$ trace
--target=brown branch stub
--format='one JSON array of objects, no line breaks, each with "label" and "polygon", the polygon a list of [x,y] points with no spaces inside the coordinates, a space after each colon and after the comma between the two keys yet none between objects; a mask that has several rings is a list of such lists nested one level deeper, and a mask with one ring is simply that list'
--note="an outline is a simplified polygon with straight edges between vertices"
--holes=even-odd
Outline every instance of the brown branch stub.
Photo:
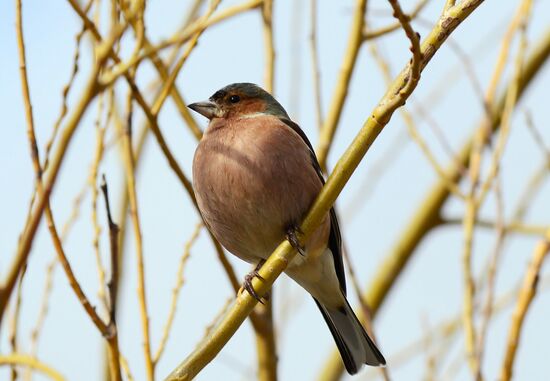
[{"label": "brown branch stub", "polygon": [[103,175],[100,187],[104,197],[109,229],[110,249],[111,276],[108,282],[109,300],[109,308],[110,320],[109,325],[113,327],[116,331],[116,304],[118,291],[119,263],[119,250],[118,246],[119,240],[119,232],[120,230],[117,224],[113,221],[110,206],[108,191],[108,187],[105,176]]},{"label": "brown branch stub", "polygon": [[[421,63],[423,58],[423,54],[420,45],[420,34],[414,31],[410,23],[411,18],[403,12],[398,0],[388,0],[393,10],[393,16],[397,19],[405,33],[411,44],[410,49],[413,55],[409,65],[408,79],[403,88],[399,89],[399,93],[403,96],[409,95],[415,87],[420,78],[421,68]],[[403,103],[400,105],[404,105],[406,99],[402,99]]]}]

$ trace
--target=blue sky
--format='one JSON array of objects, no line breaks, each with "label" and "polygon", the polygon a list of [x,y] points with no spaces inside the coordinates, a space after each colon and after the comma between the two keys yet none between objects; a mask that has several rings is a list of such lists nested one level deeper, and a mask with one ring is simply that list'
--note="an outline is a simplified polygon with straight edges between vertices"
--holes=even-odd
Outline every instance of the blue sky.
[{"label": "blue sky", "polygon": [[[406,127],[397,112],[338,199],[343,234],[362,284],[367,284],[437,176],[417,146],[407,136],[398,147],[393,143]],[[459,313],[462,297],[462,231],[459,225],[437,229],[424,240],[375,320],[375,327],[381,347],[387,358],[432,326]],[[138,178],[138,194],[142,224],[153,349],[157,347],[167,313],[179,257],[199,218],[152,138],[148,143]],[[3,186],[0,202],[0,271],[4,274],[17,243],[34,182],[27,146],[14,29],[14,2],[0,2],[0,42],[4,54],[0,55],[0,102],[4,119],[4,135],[0,142],[0,174]],[[81,25],[66,1],[24,1],[24,21],[30,86],[39,146],[44,147],[60,109],[61,89],[70,75],[75,36]],[[260,14],[250,12],[206,30],[176,81],[187,102],[202,100],[227,83],[245,81],[263,83],[263,49]],[[164,355],[157,368],[157,377],[163,378],[202,338],[205,328],[233,294],[203,230],[187,265],[175,325]],[[309,1],[275,1],[276,97],[316,144],[317,140],[308,41]],[[59,267],[54,278],[52,299],[38,353],[39,358],[59,369],[70,380],[96,380],[100,373],[101,344],[99,336],[73,295]],[[281,380],[315,379],[334,343],[316,307],[304,292],[283,276],[276,284],[275,296]],[[413,112],[416,103],[429,112],[455,151],[475,127],[483,111],[456,55],[447,45],[439,51],[424,72],[408,109]],[[524,110],[531,112],[534,123],[550,147],[549,112],[547,97],[550,72],[546,66],[525,95],[513,119],[512,130],[502,165],[504,204],[508,217],[532,172],[542,164],[543,156],[526,128]],[[515,2],[487,1],[453,33],[452,38],[469,56],[478,80],[486,87],[498,52],[499,38],[517,6]],[[384,82],[367,46],[362,47],[328,164],[334,165],[384,92]],[[345,48],[353,2],[318,2],[319,48],[323,110],[327,111]],[[69,216],[74,196],[86,181],[95,143],[95,106],[88,109],[71,145],[51,202],[59,227]],[[543,380],[550,372],[548,355],[550,298],[543,292],[534,302],[527,317],[515,369],[518,380]],[[121,347],[137,380],[144,379],[136,284],[133,237],[128,236],[121,314],[119,321]],[[55,254],[43,223],[34,243],[25,284],[21,321],[21,345],[28,349],[28,332],[35,323],[44,285],[45,268]],[[253,379],[256,365],[252,327],[246,322],[215,360],[197,379]],[[98,286],[90,223],[91,204],[89,193],[82,205],[81,217],[64,246],[77,276],[92,300],[96,300]],[[177,160],[190,178],[195,142],[169,99],[158,121]],[[497,295],[513,287],[525,272],[536,238],[513,235],[506,247],[497,281]],[[148,1],[146,17],[148,35],[153,42],[170,36],[184,17],[187,2]],[[499,314],[489,332],[485,371],[488,379],[494,379],[502,362],[511,309]],[[408,42],[400,31],[379,40],[379,47],[395,73],[409,61]],[[116,150],[111,148],[100,170],[108,179],[115,210],[123,177]],[[530,46],[548,29],[550,2],[536,0],[528,32]],[[532,224],[548,225],[550,187],[545,184],[525,219]],[[426,367],[424,353],[403,367],[388,370],[395,380],[422,379]],[[478,274],[495,241],[492,231],[480,231],[475,240],[474,268]],[[369,1],[371,26],[381,26],[393,22],[387,1]],[[431,1],[414,25],[424,37],[440,13],[441,2]],[[85,39],[77,84],[68,99],[73,105],[90,68],[89,39]],[[444,166],[450,160],[429,127],[415,114],[421,132]],[[137,80],[142,89],[156,76],[150,63],[141,66]],[[456,218],[463,214],[463,203],[453,198],[445,207],[445,213]],[[429,98],[432,91],[450,80],[452,73],[460,78],[437,99]],[[378,176],[371,171],[390,151],[395,160]],[[481,214],[489,219],[495,214],[494,197],[490,197]],[[250,268],[235,258],[231,258],[241,277]],[[100,244],[106,262],[108,243],[105,225]],[[461,335],[448,358],[454,358],[463,347]],[[471,376],[464,365],[456,378],[467,381]],[[136,110],[135,125],[140,126],[144,116]],[[8,348],[5,333],[0,343],[3,354]],[[403,9],[411,9],[415,1],[402,1]],[[100,198],[100,221],[105,221],[103,202]],[[223,0],[220,10],[238,2]],[[364,183],[373,185],[373,191],[365,195]],[[0,369],[0,378],[6,377],[6,369]],[[360,195],[360,204],[349,205]],[[357,306],[353,291],[349,299]]]}]

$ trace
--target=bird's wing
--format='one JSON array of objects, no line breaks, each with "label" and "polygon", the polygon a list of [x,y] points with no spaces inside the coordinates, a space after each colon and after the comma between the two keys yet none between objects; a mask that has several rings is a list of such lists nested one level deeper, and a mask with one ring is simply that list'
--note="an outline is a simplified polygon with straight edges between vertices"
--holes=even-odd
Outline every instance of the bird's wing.
[{"label": "bird's wing", "polygon": [[[342,254],[342,247],[341,236],[337,216],[334,207],[330,209],[330,215],[331,227],[328,246],[332,253],[334,261],[336,273],[343,293],[346,295],[346,288],[345,275]],[[292,129],[301,137],[308,147],[310,152],[312,164],[318,175],[322,183],[325,184],[325,180],[319,163],[312,146],[309,140],[298,124],[295,123],[289,119],[285,118],[280,118],[280,120]]]}]

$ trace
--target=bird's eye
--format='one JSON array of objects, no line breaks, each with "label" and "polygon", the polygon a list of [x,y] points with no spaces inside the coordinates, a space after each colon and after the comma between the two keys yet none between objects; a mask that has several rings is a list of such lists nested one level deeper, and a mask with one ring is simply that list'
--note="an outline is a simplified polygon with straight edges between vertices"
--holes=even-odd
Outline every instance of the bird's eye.
[{"label": "bird's eye", "polygon": [[232,95],[231,97],[230,95],[229,101],[232,103],[236,103],[240,101],[240,97],[237,95]]}]

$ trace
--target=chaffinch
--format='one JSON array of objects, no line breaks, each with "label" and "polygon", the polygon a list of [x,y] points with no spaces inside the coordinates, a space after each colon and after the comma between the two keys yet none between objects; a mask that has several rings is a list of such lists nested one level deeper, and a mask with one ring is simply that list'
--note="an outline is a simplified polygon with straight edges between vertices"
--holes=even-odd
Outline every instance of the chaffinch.
[{"label": "chaffinch", "polygon": [[[291,120],[283,107],[267,92],[252,83],[235,83],[218,90],[206,102],[191,103],[188,107],[208,118],[210,122],[196,150],[193,163],[194,189],[199,209],[206,226],[225,248],[238,257],[259,267],[285,238],[297,247],[296,228],[305,216],[324,184],[323,175],[311,144],[301,128]],[[323,219],[320,225],[305,243],[301,255],[296,255],[284,272],[312,295],[330,329],[348,372],[355,375],[363,364],[376,366],[385,365],[385,359],[363,328],[346,298],[346,287],[339,227],[335,212],[333,208]],[[250,281],[257,271],[246,276],[244,287],[257,298]]]}]

